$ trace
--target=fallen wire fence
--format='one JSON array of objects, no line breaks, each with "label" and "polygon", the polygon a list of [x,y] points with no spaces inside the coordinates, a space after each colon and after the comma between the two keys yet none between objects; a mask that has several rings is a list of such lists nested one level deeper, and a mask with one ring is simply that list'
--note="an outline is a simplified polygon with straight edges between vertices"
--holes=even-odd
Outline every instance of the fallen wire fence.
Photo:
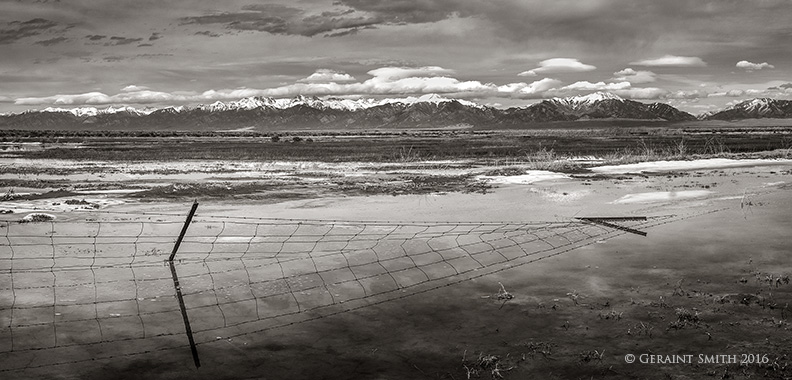
[{"label": "fallen wire fence", "polygon": [[[32,223],[0,222],[0,373],[181,349],[188,355],[185,327],[192,327],[190,337],[197,366],[196,348],[216,340],[253,334],[398,299],[523,265],[629,232],[674,221],[675,217],[625,218],[597,223],[597,217],[548,222],[510,223],[337,221],[203,217],[199,214],[190,225],[172,264],[167,261],[184,225],[184,216],[165,216],[158,218],[105,220],[55,221]],[[181,311],[175,289],[183,300]]]}]

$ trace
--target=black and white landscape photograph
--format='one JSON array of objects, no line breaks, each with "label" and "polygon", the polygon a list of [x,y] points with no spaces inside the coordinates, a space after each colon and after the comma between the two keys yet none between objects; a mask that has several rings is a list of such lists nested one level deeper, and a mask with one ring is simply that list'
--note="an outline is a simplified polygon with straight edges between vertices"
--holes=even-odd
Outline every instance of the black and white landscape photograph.
[{"label": "black and white landscape photograph", "polygon": [[600,379],[791,379],[792,371],[792,0],[137,0],[0,0],[0,379],[351,379],[391,380]]}]

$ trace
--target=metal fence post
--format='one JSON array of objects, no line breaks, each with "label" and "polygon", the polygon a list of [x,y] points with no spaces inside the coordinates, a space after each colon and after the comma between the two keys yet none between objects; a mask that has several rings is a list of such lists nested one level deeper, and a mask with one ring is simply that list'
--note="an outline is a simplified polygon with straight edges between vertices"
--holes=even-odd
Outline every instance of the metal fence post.
[{"label": "metal fence post", "polygon": [[193,218],[195,213],[198,206],[198,202],[194,200],[194,202],[187,218],[179,236],[174,246],[171,254],[168,261],[172,262],[174,259],[179,247],[188,228]]},{"label": "metal fence post", "polygon": [[192,207],[170,256],[168,262],[172,276],[177,297],[185,326],[185,331],[188,338],[194,362],[196,368],[200,368],[200,362],[196,346],[194,340],[186,309],[177,274],[175,266],[173,261],[176,253],[191,222],[199,203],[195,200]]}]

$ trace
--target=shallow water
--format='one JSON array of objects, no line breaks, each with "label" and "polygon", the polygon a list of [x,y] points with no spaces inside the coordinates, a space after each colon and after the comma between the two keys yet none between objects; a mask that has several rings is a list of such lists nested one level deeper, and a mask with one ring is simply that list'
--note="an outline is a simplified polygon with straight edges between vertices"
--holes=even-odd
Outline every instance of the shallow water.
[{"label": "shallow water", "polygon": [[[203,364],[200,370],[194,369],[169,269],[164,263],[189,207],[175,203],[124,204],[109,208],[121,212],[158,212],[176,215],[117,215],[113,223],[74,224],[78,217],[109,218],[109,214],[58,213],[65,224],[11,224],[4,232],[12,238],[0,247],[0,269],[15,271],[0,275],[0,286],[15,292],[0,292],[0,320],[17,328],[0,332],[0,368],[8,379],[62,375],[81,378],[105,378],[132,369],[136,376],[212,378],[261,377],[285,378],[323,376],[327,378],[416,378],[423,372],[465,377],[462,358],[489,352],[516,366],[508,375],[515,378],[556,375],[565,378],[598,376],[603,368],[613,368],[623,378],[677,376],[700,377],[723,366],[650,368],[624,364],[625,353],[720,353],[726,347],[744,347],[778,356],[789,354],[790,330],[773,324],[781,318],[781,309],[727,301],[748,293],[783,304],[792,301],[792,285],[767,286],[764,277],[792,274],[789,258],[791,193],[777,184],[789,178],[771,166],[674,178],[658,177],[595,181],[572,179],[505,185],[488,194],[463,194],[324,198],[267,204],[226,201],[202,202],[178,257],[177,269]],[[548,222],[567,227],[574,216],[672,215],[668,223],[646,228],[647,238],[583,223],[559,236]],[[669,331],[677,307],[699,311],[702,324]],[[553,342],[552,360],[534,356],[526,348],[530,342]],[[581,351],[606,350],[601,363],[580,363]],[[626,333],[640,322],[655,328],[652,338]],[[501,283],[515,298],[504,302],[497,299]],[[348,223],[355,220],[400,221],[397,229],[390,223]],[[621,321],[602,318],[610,312],[623,313]],[[696,197],[669,197],[666,188]],[[579,240],[586,243],[564,252],[564,246]],[[616,232],[618,237],[598,236],[597,231]],[[39,367],[7,372],[16,367]]]}]

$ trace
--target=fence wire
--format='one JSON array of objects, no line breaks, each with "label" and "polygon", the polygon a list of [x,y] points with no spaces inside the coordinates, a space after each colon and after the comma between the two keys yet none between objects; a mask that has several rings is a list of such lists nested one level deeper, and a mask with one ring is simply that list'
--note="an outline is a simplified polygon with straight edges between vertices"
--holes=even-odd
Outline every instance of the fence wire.
[{"label": "fence wire", "polygon": [[[424,292],[541,259],[625,233],[586,221],[514,223],[411,222],[407,223],[278,219],[243,219],[210,217],[193,221],[176,256],[176,268],[196,343],[202,345],[219,339],[245,335],[328,316]],[[0,222],[0,372],[149,353],[185,347],[184,327],[167,258],[184,222],[175,220],[57,221],[34,223]],[[667,223],[672,215],[619,223],[632,229]]]}]

